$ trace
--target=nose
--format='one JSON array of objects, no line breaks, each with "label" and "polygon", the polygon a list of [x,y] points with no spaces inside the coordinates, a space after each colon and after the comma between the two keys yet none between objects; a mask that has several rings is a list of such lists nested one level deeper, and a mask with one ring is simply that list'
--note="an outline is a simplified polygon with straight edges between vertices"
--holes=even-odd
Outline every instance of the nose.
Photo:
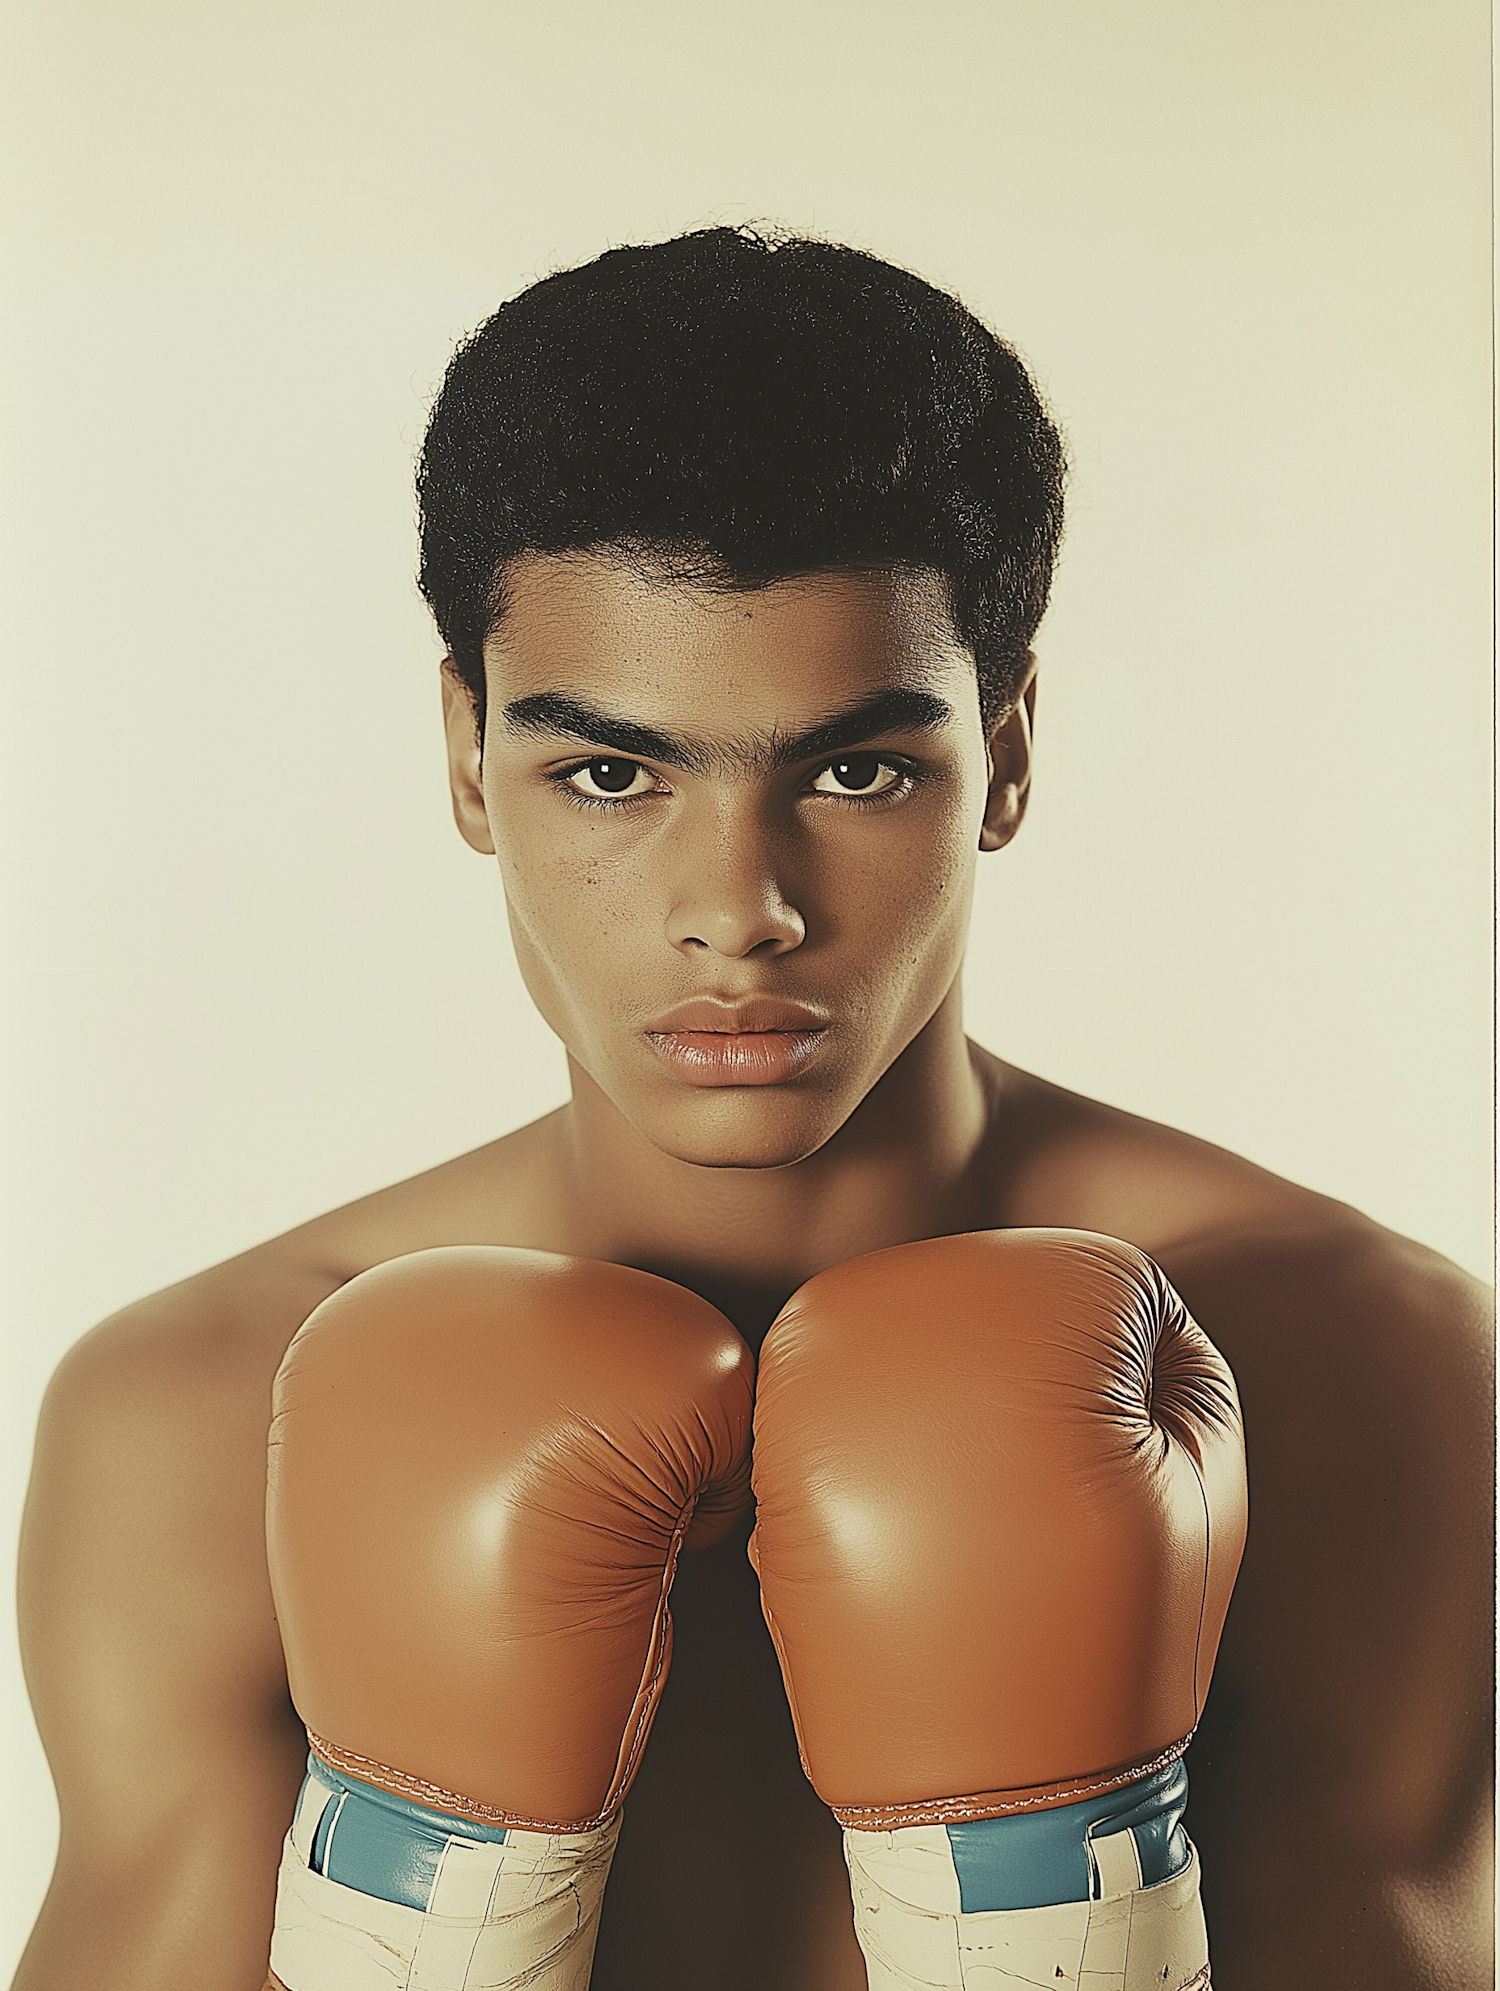
[{"label": "nose", "polygon": [[751,807],[726,807],[712,825],[683,823],[674,892],[667,921],[667,936],[672,945],[687,952],[703,952],[727,958],[773,958],[801,946],[806,934],[806,919],[787,894],[787,857],[772,829]]}]

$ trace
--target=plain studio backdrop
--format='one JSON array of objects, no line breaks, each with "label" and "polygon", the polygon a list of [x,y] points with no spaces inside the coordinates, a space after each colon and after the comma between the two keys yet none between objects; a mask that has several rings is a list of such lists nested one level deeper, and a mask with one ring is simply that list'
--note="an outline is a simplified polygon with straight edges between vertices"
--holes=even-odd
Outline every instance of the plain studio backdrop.
[{"label": "plain studio backdrop", "polygon": [[[61,1351],[101,1314],[310,1215],[498,1135],[564,1097],[564,1060],[517,981],[496,876],[450,826],[438,723],[437,644],[416,591],[411,466],[428,404],[455,339],[528,280],[609,246],[759,216],[862,245],[952,288],[1027,355],[1070,439],[1074,470],[1067,544],[1042,636],[1037,790],[1019,843],[983,863],[967,992],[973,1034],[1021,1066],[1238,1150],[1485,1271],[1488,1265],[1488,18],[1481,0],[769,0],[707,7],[699,0],[260,0],[21,0],[9,27],[5,526],[7,1005],[7,1514],[18,1510],[38,1395]],[[19,1947],[52,1860],[51,1792],[7,1656],[11,1747],[1,1968]]]}]

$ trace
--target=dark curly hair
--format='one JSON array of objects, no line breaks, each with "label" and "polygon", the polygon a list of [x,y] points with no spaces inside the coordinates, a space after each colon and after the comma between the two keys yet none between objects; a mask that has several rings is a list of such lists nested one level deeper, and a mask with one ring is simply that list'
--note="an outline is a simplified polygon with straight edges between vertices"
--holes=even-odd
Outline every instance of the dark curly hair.
[{"label": "dark curly hair", "polygon": [[1046,604],[1062,523],[1063,445],[1020,358],[955,299],[911,273],[844,245],[720,226],[651,245],[618,248],[537,282],[501,307],[456,351],[433,409],[420,461],[421,587],[483,723],[483,644],[502,618],[506,564],[522,554],[626,547],[698,586],[751,588],[818,569],[893,561],[921,565],[946,576],[956,630],[974,654],[986,722],[1008,709]]}]

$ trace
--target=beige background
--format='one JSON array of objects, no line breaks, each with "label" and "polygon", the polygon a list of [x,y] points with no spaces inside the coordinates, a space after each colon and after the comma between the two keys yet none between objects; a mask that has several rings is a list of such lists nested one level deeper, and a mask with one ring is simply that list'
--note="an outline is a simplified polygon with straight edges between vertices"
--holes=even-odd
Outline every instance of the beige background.
[{"label": "beige background", "polygon": [[[953,287],[1029,354],[1073,442],[1073,523],[1041,649],[1040,760],[1034,814],[1015,850],[985,863],[969,989],[974,1034],[1023,1065],[1246,1152],[1482,1269],[1487,1265],[1488,21],[1479,0],[772,0],[751,6],[682,1],[22,0],[4,66],[9,222],[3,527],[9,1145],[4,1288],[11,1365],[4,1495],[15,1511],[38,1391],[61,1350],[100,1313],[316,1211],[494,1135],[559,1099],[563,1064],[510,967],[496,882],[447,822],[430,633],[415,591],[410,467],[426,404],[454,338],[527,279],[614,243],[757,214],[858,242]],[[51,1803],[39,1752],[16,1713],[0,1962],[9,1965],[51,1863]]]}]

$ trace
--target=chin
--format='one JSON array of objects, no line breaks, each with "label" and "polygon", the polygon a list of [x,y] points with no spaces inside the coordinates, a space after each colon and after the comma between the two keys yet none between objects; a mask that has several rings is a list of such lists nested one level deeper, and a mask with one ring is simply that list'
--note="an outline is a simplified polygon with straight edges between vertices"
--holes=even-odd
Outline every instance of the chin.
[{"label": "chin", "polygon": [[709,1094],[698,1092],[692,1100],[671,1110],[632,1116],[636,1128],[658,1150],[676,1160],[704,1168],[764,1170],[792,1166],[818,1152],[841,1128],[859,1101],[836,1103],[787,1088],[775,1088],[780,1097],[768,1097],[772,1088],[728,1088]]}]

